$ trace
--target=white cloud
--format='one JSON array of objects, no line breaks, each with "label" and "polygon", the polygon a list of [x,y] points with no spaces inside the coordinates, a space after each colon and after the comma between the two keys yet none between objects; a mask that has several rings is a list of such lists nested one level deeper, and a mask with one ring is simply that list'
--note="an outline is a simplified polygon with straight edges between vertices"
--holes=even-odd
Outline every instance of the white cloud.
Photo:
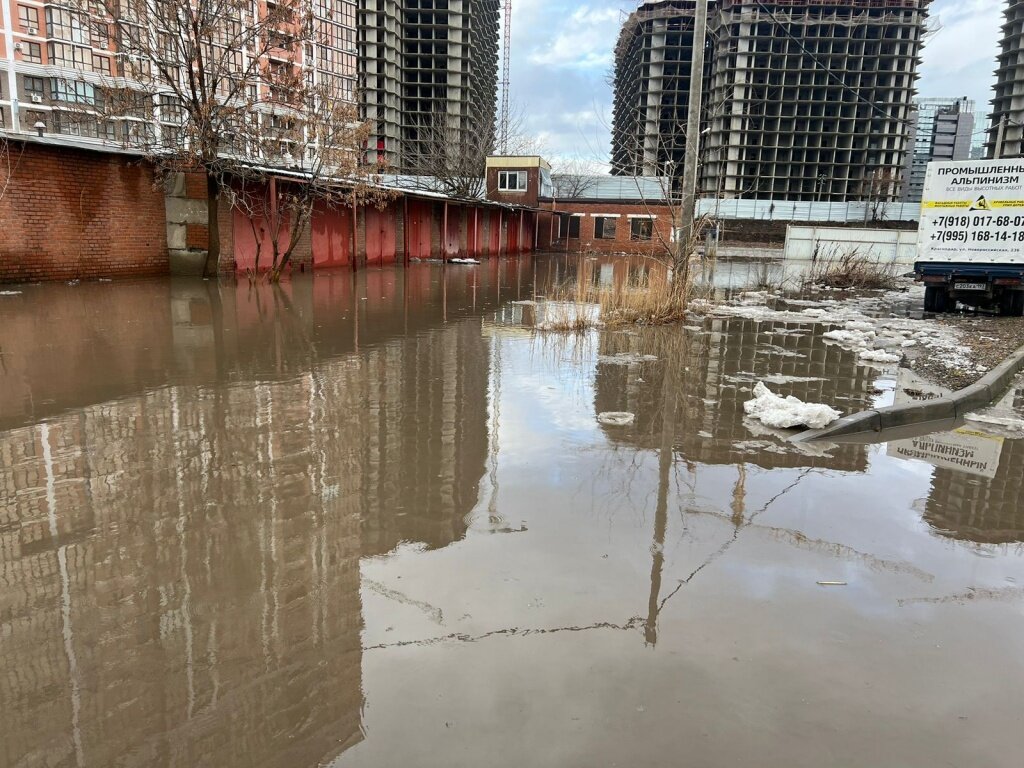
[{"label": "white cloud", "polygon": [[588,70],[595,69],[605,69],[611,65],[613,48],[619,31],[620,9],[607,7],[595,8],[581,7],[568,16],[559,18],[559,33],[546,43],[533,49],[528,56],[529,62],[534,65]]}]

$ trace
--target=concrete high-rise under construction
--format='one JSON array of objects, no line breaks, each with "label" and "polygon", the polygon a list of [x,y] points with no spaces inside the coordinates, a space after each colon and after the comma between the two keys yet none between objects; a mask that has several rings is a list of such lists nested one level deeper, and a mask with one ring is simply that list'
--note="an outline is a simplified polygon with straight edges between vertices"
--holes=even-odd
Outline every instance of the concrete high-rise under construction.
[{"label": "concrete high-rise under construction", "polygon": [[[711,0],[702,113],[700,192],[707,195],[830,201],[897,198],[911,135],[914,86],[930,0]],[[679,173],[682,163],[685,110],[691,58],[694,0],[647,1],[625,22],[617,48],[612,163],[614,172],[628,174]],[[682,34],[671,36],[674,24]]]},{"label": "concrete high-rise under construction", "polygon": [[1004,22],[1001,28],[1002,36],[994,89],[988,139],[986,143],[986,156],[990,158],[1014,158],[1024,156],[1024,0],[1007,0],[1004,12]]},{"label": "concrete high-rise under construction", "polygon": [[695,0],[658,0],[646,2],[628,17],[621,30],[615,50],[612,173],[637,176],[676,175],[682,174],[693,47]]},{"label": "concrete high-rise under construction", "polygon": [[359,43],[361,86],[360,99],[365,118],[376,126],[368,149],[398,171],[429,172],[432,158],[440,152],[487,154],[478,144],[492,142],[495,135],[500,12],[499,0],[359,0]]}]

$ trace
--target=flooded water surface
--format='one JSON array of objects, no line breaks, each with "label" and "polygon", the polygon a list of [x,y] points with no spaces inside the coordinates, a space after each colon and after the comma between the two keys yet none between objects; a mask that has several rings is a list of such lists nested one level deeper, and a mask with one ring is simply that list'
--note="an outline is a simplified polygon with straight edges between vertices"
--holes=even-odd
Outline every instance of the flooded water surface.
[{"label": "flooded water surface", "polygon": [[[708,315],[674,328],[541,335],[530,328],[536,294],[580,264],[544,256],[456,267],[422,264],[392,271],[302,275],[279,287],[170,281],[20,286],[0,298],[0,766],[474,766],[1017,766],[1020,760],[1024,666],[1024,440],[1003,422],[870,445],[797,444],[743,415],[755,383],[848,413],[892,397],[896,376],[823,339],[824,325]],[[631,414],[630,424],[601,423],[610,411]]]}]

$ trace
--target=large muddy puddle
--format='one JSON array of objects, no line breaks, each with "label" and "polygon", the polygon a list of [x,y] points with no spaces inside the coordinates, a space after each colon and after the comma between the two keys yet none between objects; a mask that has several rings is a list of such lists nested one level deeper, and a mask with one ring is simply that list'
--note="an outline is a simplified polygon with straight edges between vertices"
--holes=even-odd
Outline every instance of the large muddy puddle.
[{"label": "large muddy puddle", "polygon": [[531,329],[534,289],[568,268],[565,258],[540,257],[456,267],[422,264],[392,271],[302,275],[279,287],[168,281],[20,286],[0,300],[0,764],[14,766],[628,766],[1013,766],[1019,763],[1024,652],[1024,441],[1016,392],[984,419],[943,432],[866,445],[799,443],[744,416],[755,383],[848,412],[924,391],[823,336],[829,326],[807,320],[706,314],[674,329],[596,330],[564,337]]}]

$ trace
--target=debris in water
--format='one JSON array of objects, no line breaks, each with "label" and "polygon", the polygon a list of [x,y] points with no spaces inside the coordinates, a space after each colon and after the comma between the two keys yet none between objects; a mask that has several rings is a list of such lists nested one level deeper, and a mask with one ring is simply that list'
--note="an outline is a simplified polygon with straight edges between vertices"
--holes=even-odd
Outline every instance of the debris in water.
[{"label": "debris in water", "polygon": [[0,295],[5,296],[17,295],[21,295],[22,293],[21,291],[13,290],[4,290],[0,291]]},{"label": "debris in water", "polygon": [[817,581],[817,584],[823,586],[846,586],[848,582],[844,581]]},{"label": "debris in water", "polygon": [[635,414],[628,412],[603,412],[597,415],[598,422],[607,426],[626,426],[632,424],[635,419]]},{"label": "debris in water", "polygon": [[601,355],[597,358],[599,363],[610,364],[626,365],[657,361],[658,359],[656,355],[641,354],[629,352],[622,352],[612,355]]},{"label": "debris in water", "polygon": [[842,413],[824,404],[808,404],[792,396],[784,398],[771,392],[763,382],[759,382],[753,389],[754,399],[744,402],[744,410],[746,414],[768,426],[779,428],[789,428],[804,426],[814,429],[821,429],[841,417]]},{"label": "debris in water", "polygon": [[470,258],[452,258],[448,260],[448,263],[453,264],[477,265],[481,264],[479,260]]}]

